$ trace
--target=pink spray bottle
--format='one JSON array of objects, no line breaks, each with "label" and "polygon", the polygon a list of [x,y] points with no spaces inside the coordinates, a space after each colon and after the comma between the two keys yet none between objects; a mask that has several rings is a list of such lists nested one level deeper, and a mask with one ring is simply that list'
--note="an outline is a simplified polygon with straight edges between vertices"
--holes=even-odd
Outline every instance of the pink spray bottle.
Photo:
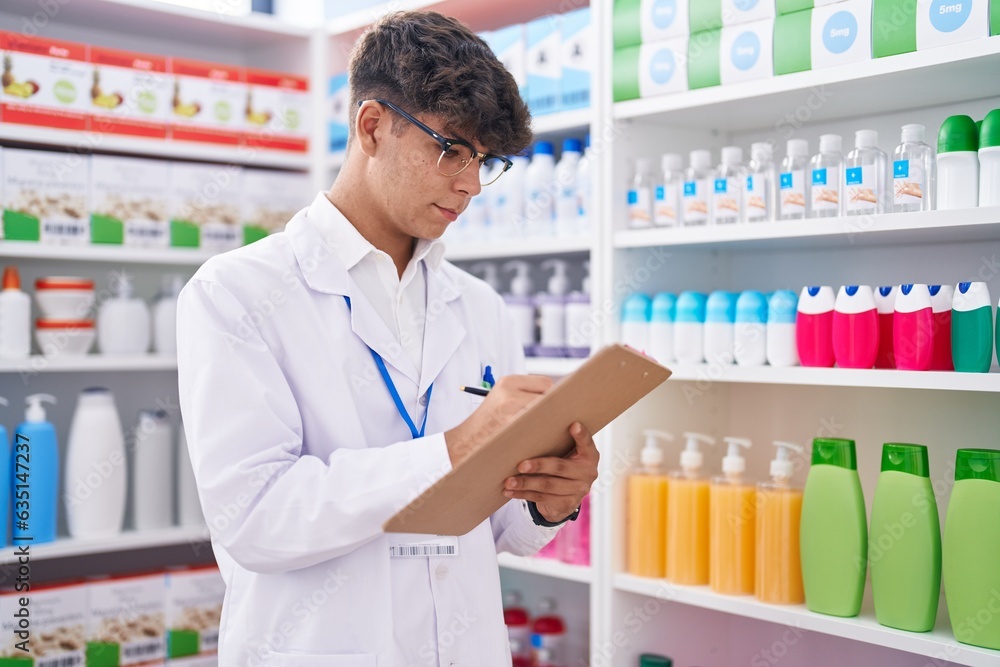
[{"label": "pink spray bottle", "polygon": [[812,286],[803,288],[798,301],[796,325],[796,342],[801,365],[805,367],[832,367],[835,362],[833,346],[833,318],[836,298],[833,289],[828,286]]},{"label": "pink spray bottle", "polygon": [[895,302],[893,326],[895,359],[897,368],[904,370],[930,370],[933,353],[933,317],[930,292],[926,284],[905,284],[901,286]]},{"label": "pink spray bottle", "polygon": [[933,321],[933,348],[931,366],[931,370],[941,370],[950,371],[954,370],[951,345],[951,331],[952,309],[954,298],[954,286],[948,285],[933,285],[929,286],[931,298]]},{"label": "pink spray bottle", "polygon": [[879,340],[878,353],[876,358],[875,367],[882,369],[891,369],[896,367],[893,349],[893,324],[895,305],[898,288],[894,286],[881,286],[875,291],[874,296],[878,313],[879,331]]},{"label": "pink spray bottle", "polygon": [[837,366],[844,368],[873,368],[879,349],[879,323],[874,294],[870,286],[864,285],[841,286],[836,299],[832,327],[833,335],[832,340]]}]

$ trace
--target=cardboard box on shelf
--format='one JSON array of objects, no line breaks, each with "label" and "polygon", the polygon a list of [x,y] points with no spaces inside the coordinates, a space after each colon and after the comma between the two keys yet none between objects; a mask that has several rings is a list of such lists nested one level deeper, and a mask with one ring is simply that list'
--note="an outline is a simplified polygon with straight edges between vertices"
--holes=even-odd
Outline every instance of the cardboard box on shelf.
[{"label": "cardboard box on shelf", "polygon": [[521,90],[521,94],[526,100],[528,96],[527,84],[526,53],[524,24],[515,24],[510,26],[486,33],[482,36],[499,60],[511,74]]},{"label": "cardboard box on shelf", "polygon": [[838,3],[845,0],[775,0],[776,10],[778,15],[791,13],[795,12]]},{"label": "cardboard box on shelf", "polygon": [[247,98],[244,112],[247,129],[247,143],[252,146],[289,151],[304,152],[308,150],[311,115],[309,111],[310,99],[308,77],[251,69],[246,72]]},{"label": "cardboard box on shelf", "polygon": [[731,26],[760,21],[767,19],[772,21],[776,14],[775,0],[721,0],[721,10],[723,26]]},{"label": "cardboard box on shelf", "polygon": [[247,89],[243,69],[239,67],[172,58],[169,63],[173,81],[171,126],[170,135],[174,140],[203,142],[236,145],[244,138]]},{"label": "cardboard box on shelf", "polygon": [[284,229],[286,223],[300,210],[310,205],[314,194],[310,192],[309,174],[268,170],[244,169],[242,183],[243,193],[241,199],[242,209],[243,243],[248,244]]},{"label": "cardboard box on shelf", "polygon": [[30,591],[3,590],[0,594],[0,631],[3,637],[0,647],[0,665],[12,667],[42,664],[59,665],[84,665],[86,657],[86,630],[88,606],[86,586],[80,581],[45,585],[32,584]]},{"label": "cardboard box on shelf", "polygon": [[206,165],[175,162],[171,164],[169,205],[170,215],[170,245],[174,247],[203,248],[216,251],[230,250],[242,244],[242,227],[240,223],[240,203],[242,168],[236,165]]},{"label": "cardboard box on shelf", "polygon": [[773,49],[774,75],[783,75],[812,69],[811,41],[812,21],[812,8],[801,11],[778,15],[775,20]]},{"label": "cardboard box on shelf", "polygon": [[592,50],[593,32],[590,8],[586,7],[562,15],[562,24],[561,65],[562,63],[561,88],[562,110],[589,108],[591,100],[591,73],[594,61]]},{"label": "cardboard box on shelf", "polygon": [[773,53],[772,46],[774,34],[774,22],[771,17],[760,21],[724,27],[722,30],[720,52],[720,77],[722,85],[744,81],[766,78],[773,76]]},{"label": "cardboard box on shelf", "polygon": [[689,17],[688,10],[689,0],[677,0],[670,2],[664,2],[660,0],[615,0],[613,10],[614,48],[619,49],[644,43],[659,42],[670,38],[686,36],[689,32]]},{"label": "cardboard box on shelf", "polygon": [[812,10],[811,33],[811,65],[813,69],[850,64],[871,60],[872,56],[872,0],[845,0],[844,2],[818,7]]},{"label": "cardboard box on shelf", "polygon": [[721,85],[721,49],[722,33],[721,28],[692,34],[688,42],[688,86],[691,90]]},{"label": "cardboard box on shelf", "polygon": [[91,242],[95,244],[122,244],[135,247],[166,247],[170,241],[169,225],[170,163],[166,161],[115,157],[98,155],[91,158],[89,205],[90,203]]},{"label": "cardboard box on shelf", "polygon": [[561,17],[557,15],[548,15],[525,24],[527,91],[528,95],[526,101],[533,115],[541,115],[555,112],[561,109],[561,94],[560,89],[562,74],[561,51]]},{"label": "cardboard box on shelf", "polygon": [[166,575],[167,601],[168,655],[171,660],[184,657],[216,652],[218,647],[218,638],[222,607],[225,595],[225,584],[217,567],[208,567],[169,571]]},{"label": "cardboard box on shelf", "polygon": [[90,61],[93,67],[93,81],[89,95],[90,127],[92,131],[160,139],[166,139],[171,112],[171,79],[167,73],[168,59],[164,57],[90,46]]},{"label": "cardboard box on shelf", "polygon": [[873,15],[873,51],[876,58],[894,55],[982,38],[1000,32],[1000,2],[987,0],[874,0]]},{"label": "cardboard box on shelf", "polygon": [[2,88],[0,92],[0,115],[4,123],[26,124],[72,130],[85,130],[87,125],[93,69],[88,60],[88,46],[78,43],[24,36],[16,33],[0,31],[0,51],[2,55]]},{"label": "cardboard box on shelf", "polygon": [[722,0],[689,0],[688,10],[689,16],[689,33],[694,33],[718,30],[723,26],[722,5]]},{"label": "cardboard box on shelf", "polygon": [[614,54],[613,72],[614,98],[616,102],[634,99],[651,97],[688,90],[688,40],[685,36],[654,43],[650,43],[616,50]]},{"label": "cardboard box on shelf", "polygon": [[7,148],[3,153],[3,210],[4,237],[9,240],[30,241],[66,245],[86,245],[90,239],[90,229],[87,200],[88,191],[89,157],[73,153],[65,153]]},{"label": "cardboard box on shelf", "polygon": [[163,573],[108,578],[87,582],[88,606],[87,667],[115,667],[162,662],[166,657],[166,587]]},{"label": "cardboard box on shelf", "polygon": [[349,136],[350,100],[350,91],[348,83],[348,74],[344,72],[331,77],[329,83],[327,108],[329,112],[329,153],[340,153],[346,150]]}]

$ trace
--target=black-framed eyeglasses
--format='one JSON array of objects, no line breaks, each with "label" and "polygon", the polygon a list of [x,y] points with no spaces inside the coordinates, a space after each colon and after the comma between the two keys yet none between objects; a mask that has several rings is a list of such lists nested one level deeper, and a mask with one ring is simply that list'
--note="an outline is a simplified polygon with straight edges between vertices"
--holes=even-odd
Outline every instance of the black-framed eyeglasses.
[{"label": "black-framed eyeglasses", "polygon": [[480,173],[480,184],[484,187],[493,183],[505,172],[513,166],[512,161],[506,157],[479,152],[470,144],[463,140],[446,138],[391,102],[383,99],[359,100],[358,107],[362,106],[367,101],[374,101],[384,105],[431,136],[440,145],[441,151],[437,163],[438,172],[447,177],[452,177],[461,173],[474,161],[478,162]]}]

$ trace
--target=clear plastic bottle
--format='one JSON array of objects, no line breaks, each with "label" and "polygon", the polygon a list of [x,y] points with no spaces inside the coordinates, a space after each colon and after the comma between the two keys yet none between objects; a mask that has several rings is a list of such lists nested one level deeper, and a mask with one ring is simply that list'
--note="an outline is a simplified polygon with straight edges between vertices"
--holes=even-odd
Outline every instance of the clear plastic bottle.
[{"label": "clear plastic bottle", "polygon": [[710,216],[710,188],[712,179],[711,156],[710,152],[706,150],[693,150],[689,156],[689,167],[685,172],[683,190],[683,207],[682,218],[684,226],[702,226],[708,224]]},{"label": "clear plastic bottle", "polygon": [[775,194],[776,172],[773,157],[773,149],[772,144],[765,142],[751,144],[751,160],[749,164],[746,185],[744,212],[744,219],[748,222],[760,222],[773,220],[775,216]]},{"label": "clear plastic bottle", "polygon": [[631,188],[628,192],[628,227],[634,229],[651,227],[653,220],[653,201],[654,185],[650,161],[645,158],[638,158],[636,162],[636,169]]},{"label": "clear plastic bottle", "polygon": [[555,182],[557,189],[557,196],[555,210],[555,227],[556,235],[560,237],[578,236],[578,199],[576,191],[576,186],[578,166],[581,159],[581,143],[579,139],[569,138],[564,140],[562,154],[555,170]]},{"label": "clear plastic bottle", "polygon": [[803,139],[792,139],[787,141],[786,150],[786,156],[782,162],[779,180],[779,218],[783,220],[802,219],[808,216],[808,204],[806,188],[806,171],[809,165],[808,142]]},{"label": "clear plastic bottle", "polygon": [[655,193],[654,216],[654,225],[661,227],[676,227],[681,225],[681,198],[684,176],[681,156],[677,154],[664,154],[661,159],[662,181],[656,188]]},{"label": "clear plastic bottle", "polygon": [[893,157],[893,212],[929,211],[935,209],[936,179],[936,156],[934,151],[925,141],[925,126],[917,124],[902,125],[901,144],[895,149]]},{"label": "clear plastic bottle", "polygon": [[592,155],[590,134],[588,133],[585,139],[585,150],[577,165],[576,188],[578,208],[578,218],[577,227],[579,234],[584,235],[590,233],[590,222],[592,215],[592,190],[591,171]]},{"label": "clear plastic bottle", "polygon": [[820,136],[820,152],[812,158],[810,165],[811,169],[810,190],[811,212],[812,217],[836,217],[842,215],[843,189],[843,172],[844,157],[842,153],[842,138],[838,135],[829,134]]},{"label": "clear plastic bottle", "polygon": [[740,222],[743,218],[743,195],[746,179],[746,170],[743,164],[743,156],[741,147],[727,146],[721,150],[721,162],[715,174],[712,202],[713,202],[713,224],[731,224]]},{"label": "clear plastic bottle", "polygon": [[845,166],[845,214],[851,216],[887,213],[890,196],[888,185],[888,155],[878,148],[878,133],[873,130],[861,130],[856,133],[856,147],[848,154]]}]

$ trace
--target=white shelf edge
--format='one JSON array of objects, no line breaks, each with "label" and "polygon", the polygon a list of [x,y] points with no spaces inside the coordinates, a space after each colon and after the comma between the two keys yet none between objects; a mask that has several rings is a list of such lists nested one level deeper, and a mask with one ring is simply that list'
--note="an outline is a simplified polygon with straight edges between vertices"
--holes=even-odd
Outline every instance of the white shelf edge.
[{"label": "white shelf edge", "polygon": [[775,94],[821,88],[825,86],[954,63],[1000,54],[1000,40],[987,38],[959,43],[949,46],[874,59],[860,63],[773,76],[769,78],[682,92],[654,97],[618,102],[613,104],[612,117],[617,120],[645,117],[708,106],[767,97]]},{"label": "white shelf edge", "polygon": [[[94,539],[61,538],[54,542],[42,544],[31,544],[29,552],[31,560],[51,559],[122,551],[127,550],[162,547],[205,542],[210,539],[207,526],[182,526],[149,531],[125,531],[113,537]],[[0,566],[16,563],[15,547],[8,547],[0,560]]]},{"label": "white shelf edge", "polygon": [[757,367],[744,367],[728,364],[700,364],[688,365],[665,362],[673,372],[668,383],[692,382],[707,386],[715,382],[810,386],[828,386],[870,388],[911,389],[1000,393],[1000,372],[980,373],[963,373],[951,371],[906,371],[886,369],[859,369],[761,366]]},{"label": "white shelf edge", "polygon": [[506,553],[500,553],[498,557],[498,563],[502,568],[535,574],[568,581],[587,584],[592,583],[593,577],[591,567],[585,566],[568,564],[552,559],[514,556]]},{"label": "white shelf edge", "polygon": [[528,357],[526,360],[526,369],[529,374],[546,376],[554,378],[560,378],[568,375],[572,373],[582,365],[586,360],[581,358],[557,358],[535,357]]},{"label": "white shelf edge", "polygon": [[248,167],[271,168],[307,171],[310,165],[308,153],[299,153],[248,147],[237,147],[204,143],[142,138],[13,124],[0,124],[0,141],[44,147],[69,149],[87,154],[94,152],[121,153],[137,157],[203,161],[224,164],[237,164]]},{"label": "white shelf edge", "polygon": [[105,245],[71,246],[50,245],[34,242],[0,240],[0,258],[59,260],[76,261],[188,266],[199,266],[217,253],[207,251],[177,248],[155,249]]},{"label": "white shelf edge", "polygon": [[961,644],[954,639],[949,628],[939,626],[931,633],[913,633],[881,626],[873,617],[863,614],[854,618],[842,618],[809,612],[804,605],[781,606],[762,603],[749,596],[727,596],[712,592],[707,586],[695,587],[673,585],[665,580],[648,579],[626,574],[615,574],[614,579],[615,590],[643,595],[663,601],[693,606],[784,625],[808,631],[813,631],[927,656],[947,656],[947,660],[972,667],[989,667],[1000,664],[1000,652]]},{"label": "white shelf edge", "polygon": [[848,245],[876,236],[911,237],[925,236],[930,242],[945,236],[952,240],[961,240],[963,236],[972,237],[995,233],[1000,237],[1000,207],[885,214],[870,216],[818,218],[696,227],[633,229],[617,230],[614,234],[615,248],[640,248],[665,246],[744,244],[768,244],[784,241],[797,241],[807,245],[810,241],[838,240]]},{"label": "white shelf edge", "polygon": [[536,135],[559,133],[576,129],[589,130],[593,116],[591,108],[584,108],[536,116],[532,116],[532,131]]},{"label": "white shelf edge", "polygon": [[506,258],[591,252],[591,241],[590,237],[548,238],[505,239],[489,243],[465,243],[445,240],[447,245],[445,256],[449,261],[465,261]]},{"label": "white shelf edge", "polygon": [[26,359],[0,359],[0,374],[10,374],[15,373],[27,376],[43,373],[66,372],[128,372],[151,371],[177,371],[177,358],[152,354],[142,355],[115,355],[87,354],[85,355],[58,355],[51,357],[36,355],[31,356]]}]

